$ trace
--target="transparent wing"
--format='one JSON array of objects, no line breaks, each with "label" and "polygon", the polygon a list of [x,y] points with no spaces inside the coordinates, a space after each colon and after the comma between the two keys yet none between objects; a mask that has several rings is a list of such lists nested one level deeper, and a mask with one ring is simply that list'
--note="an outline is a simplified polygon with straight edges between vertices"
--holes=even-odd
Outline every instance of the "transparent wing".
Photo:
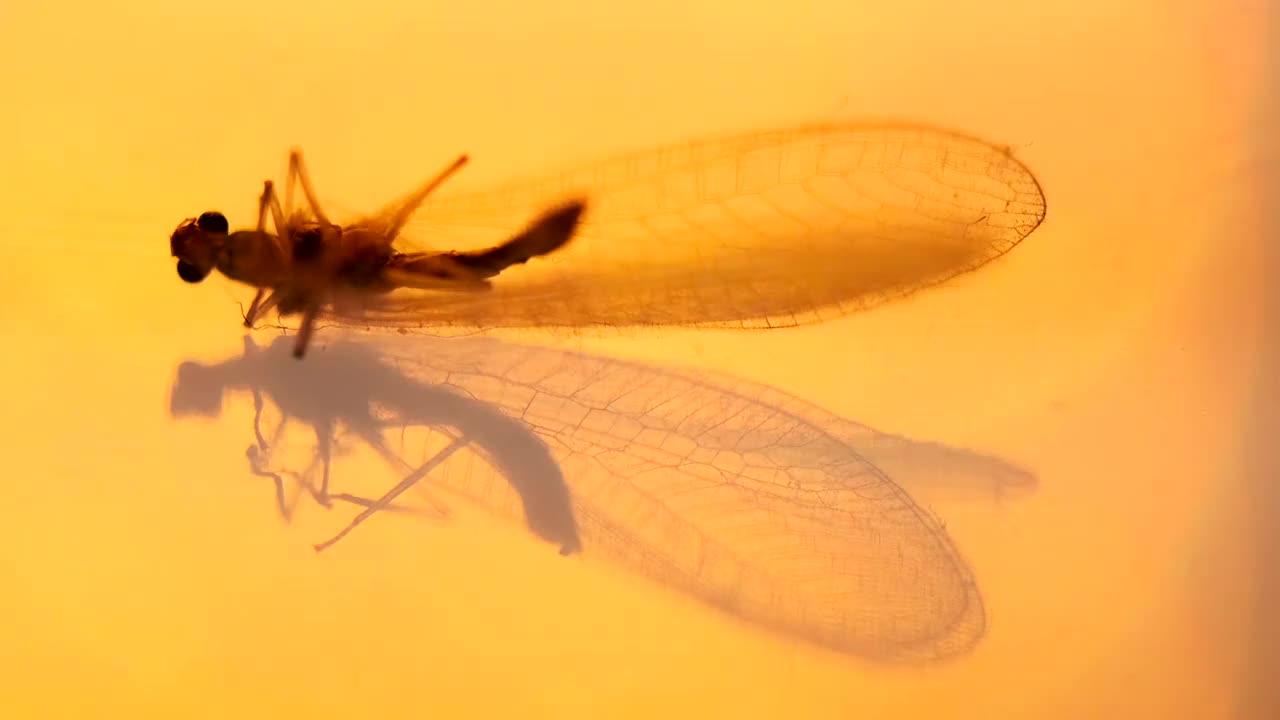
[{"label": "transparent wing", "polygon": [[[400,373],[433,387],[450,386],[524,424],[548,446],[568,486],[585,556],[609,562],[692,596],[750,622],[843,652],[883,661],[932,660],[968,651],[985,632],[985,610],[970,570],[937,520],[864,456],[881,436],[766,386],[720,377],[706,377],[605,358],[477,338],[392,341],[380,346]],[[432,474],[433,483],[519,520],[527,505],[503,474],[459,458],[460,467]],[[512,440],[503,439],[486,452],[500,457]],[[412,404],[412,392],[397,395]]]},{"label": "transparent wing", "polygon": [[580,233],[564,250],[503,274],[489,293],[408,292],[392,294],[375,303],[330,309],[329,320],[343,324],[405,328],[589,327],[651,325],[738,327],[790,326],[855,312],[978,268],[1012,248],[1042,223],[1046,200],[1034,176],[1005,149],[948,131],[918,126],[881,124],[827,127],[749,135],[634,154],[544,180],[513,185],[488,192],[429,200],[409,229],[438,248],[463,249],[493,245],[514,234],[546,207],[572,196],[586,196],[590,203]]},{"label": "transparent wing", "polygon": [[[169,403],[175,415],[215,413],[227,389],[253,390],[258,408],[274,405],[281,417],[295,418],[305,452],[291,452],[288,438],[255,420],[253,471],[274,479],[281,508],[287,478],[314,478],[319,437],[343,432],[325,445],[331,456],[350,455],[358,464],[332,470],[333,498],[402,500],[387,491],[442,491],[519,524],[549,542],[646,577],[758,627],[875,661],[926,661],[955,656],[972,648],[986,631],[984,604],[969,567],[939,522],[903,489],[958,474],[961,481],[1017,472],[1003,461],[878,433],[774,389],[742,380],[479,338],[389,338],[377,344],[336,339],[301,364],[292,355],[292,342],[282,335],[264,351],[246,343],[246,354],[211,365],[189,362],[180,366]],[[399,456],[393,478],[370,471],[387,448]],[[891,477],[873,459],[887,451],[898,475]]]}]

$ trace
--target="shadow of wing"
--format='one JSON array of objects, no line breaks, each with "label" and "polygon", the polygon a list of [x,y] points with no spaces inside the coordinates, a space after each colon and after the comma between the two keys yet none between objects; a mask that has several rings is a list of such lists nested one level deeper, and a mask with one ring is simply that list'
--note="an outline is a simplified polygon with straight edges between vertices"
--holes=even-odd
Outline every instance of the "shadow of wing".
[{"label": "shadow of wing", "polygon": [[[476,338],[388,343],[384,347],[402,371],[430,382],[445,382],[527,424],[551,449],[567,480],[586,558],[601,558],[699,599],[758,626],[872,660],[914,662],[940,659],[968,651],[986,629],[983,603],[968,566],[936,519],[844,439],[780,404],[771,389],[747,383],[723,387],[692,375],[616,360]],[[502,496],[498,474],[483,479],[471,474],[457,491],[492,500]]]},{"label": "shadow of wing", "polygon": [[[268,395],[285,416],[322,430],[317,437],[356,436],[373,445],[416,425],[437,439],[479,453],[417,467],[401,459],[402,491],[416,485],[442,490],[528,527],[534,534],[568,551],[602,559],[705,602],[758,627],[878,662],[926,662],[964,654],[985,632],[985,610],[971,571],[939,522],[869,458],[888,457],[896,467],[930,466],[938,477],[969,478],[980,484],[1013,468],[993,458],[877,432],[769,387],[721,375],[658,368],[620,360],[479,338],[387,338],[375,344],[340,341],[319,347],[306,363],[296,363],[283,336],[266,349],[210,366],[184,362],[171,399],[174,414],[217,414],[223,392],[238,389]],[[366,516],[390,506],[366,502]],[[314,466],[315,451],[301,462]]]}]

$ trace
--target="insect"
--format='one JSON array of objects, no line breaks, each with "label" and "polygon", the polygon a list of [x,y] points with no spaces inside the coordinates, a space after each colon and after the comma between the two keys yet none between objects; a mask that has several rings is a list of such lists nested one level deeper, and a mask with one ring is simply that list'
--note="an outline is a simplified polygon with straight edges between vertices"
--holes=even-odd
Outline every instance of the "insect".
[{"label": "insect", "polygon": [[[467,162],[465,154],[403,200],[395,203],[372,217],[344,226],[332,223],[321,208],[305,168],[301,150],[291,150],[283,209],[270,180],[266,180],[259,202],[257,227],[231,233],[225,215],[214,210],[183,221],[171,235],[170,245],[180,279],[192,284],[202,282],[214,269],[231,279],[258,288],[243,321],[248,328],[272,308],[282,316],[303,315],[293,351],[296,358],[305,355],[318,313],[324,306],[387,293],[400,288],[447,288],[472,291],[489,289],[489,279],[508,267],[557,250],[570,239],[584,208],[583,202],[567,202],[542,215],[521,232],[492,248],[471,252],[398,252],[393,246],[406,221],[438,186]],[[308,207],[296,211],[292,208],[294,180],[300,184]],[[267,231],[268,213],[274,221],[276,233]]]},{"label": "insect", "polygon": [[[263,303],[261,289],[245,320],[249,325],[268,308],[304,314],[297,341],[300,355],[317,317],[338,326],[438,333],[453,329],[466,333],[501,328],[589,330],[657,326],[767,329],[821,322],[936,286],[1002,256],[1033,232],[1045,218],[1045,199],[1035,176],[1004,147],[945,129],[901,123],[856,123],[741,135],[663,147],[481,192],[424,199],[466,160],[460,159],[404,201],[340,229],[325,219],[297,153],[291,157],[287,209],[294,176],[300,180],[311,214],[277,211],[269,182],[259,205],[259,230],[227,235],[225,218],[215,212],[184,223],[170,240],[183,280],[199,281],[214,268],[271,292]],[[479,250],[415,251],[410,236]],[[543,259],[491,284],[488,279],[505,267],[539,256]],[[287,260],[298,255],[329,258],[310,276],[307,263]],[[263,230],[269,207],[276,220],[277,236]],[[256,276],[240,267],[265,268]]]},{"label": "insect", "polygon": [[306,493],[328,508],[339,501],[362,509],[314,549],[324,552],[382,511],[411,512],[442,520],[454,515],[438,501],[513,521],[563,553],[606,563],[666,586],[758,626],[879,661],[934,660],[969,651],[986,630],[983,601],[968,564],[935,515],[911,494],[939,483],[1033,488],[1036,475],[996,457],[878,432],[773,388],[719,373],[657,366],[485,337],[390,337],[374,343],[340,330],[300,368],[290,361],[290,339],[282,336],[262,348],[246,337],[243,354],[212,364],[188,360],[180,365],[169,397],[172,416],[217,416],[231,395],[252,394],[254,409],[249,459],[253,474],[273,479],[280,515]]}]

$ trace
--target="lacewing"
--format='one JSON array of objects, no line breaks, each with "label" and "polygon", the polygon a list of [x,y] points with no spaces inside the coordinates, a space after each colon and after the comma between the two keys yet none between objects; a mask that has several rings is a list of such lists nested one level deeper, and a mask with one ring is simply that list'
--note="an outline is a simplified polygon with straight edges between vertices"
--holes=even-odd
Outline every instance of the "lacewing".
[{"label": "lacewing", "polygon": [[[259,290],[244,320],[249,327],[273,308],[280,316],[302,315],[294,355],[302,357],[317,320],[353,327],[472,332],[498,328],[556,328],[574,330],[652,326],[778,328],[824,321],[904,296],[976,269],[1009,251],[1038,227],[1045,217],[1045,199],[1036,178],[1005,148],[947,130],[902,124],[853,124],[759,133],[669,146],[476,193],[426,199],[468,160],[463,155],[418,189],[380,210],[342,225],[334,224],[319,205],[299,151],[292,152],[283,207],[270,180],[264,184],[256,228],[231,233],[224,215],[213,210],[183,222],[170,238],[180,278],[199,283],[214,270]],[[292,207],[294,181],[300,183],[306,202],[299,210]],[[422,249],[424,240],[448,250]]]}]

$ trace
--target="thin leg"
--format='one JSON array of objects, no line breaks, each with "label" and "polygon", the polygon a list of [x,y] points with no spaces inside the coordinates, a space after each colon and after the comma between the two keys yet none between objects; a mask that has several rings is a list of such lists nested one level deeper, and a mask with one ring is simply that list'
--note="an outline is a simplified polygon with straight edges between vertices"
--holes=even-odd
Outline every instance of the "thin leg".
[{"label": "thin leg", "polygon": [[255,410],[254,414],[253,427],[258,446],[265,449],[267,447],[267,443],[261,431],[261,418],[264,407],[264,402],[261,392],[255,385],[252,389],[253,404]]},{"label": "thin leg", "polygon": [[296,485],[294,502],[296,506],[297,499],[304,490],[320,505],[326,508],[331,508],[332,504],[327,494],[323,497],[321,492],[311,480],[322,461],[317,452],[305,470],[300,473],[291,471],[284,471],[295,478]]},{"label": "thin leg", "polygon": [[264,404],[259,390],[255,387],[253,391],[255,412],[253,427],[257,444],[250,444],[246,451],[251,470],[254,474],[271,479],[275,485],[278,511],[286,522],[290,521],[304,484],[310,485],[301,477],[294,474],[295,485],[292,499],[285,498],[284,480],[281,475],[270,470],[268,464],[271,451],[276,445],[288,422],[288,415],[282,417],[273,434],[271,441],[267,441],[261,430],[261,417]]},{"label": "thin leg", "polygon": [[256,229],[260,233],[265,231],[267,213],[274,195],[273,190],[273,184],[271,180],[266,180],[264,183],[264,188],[260,197],[258,217]]},{"label": "thin leg", "polygon": [[[406,462],[398,455],[389,448],[379,435],[372,432],[362,432],[361,436],[369,446],[377,450],[387,463],[402,472],[413,472],[413,466]],[[442,518],[450,517],[450,511],[448,506],[432,497],[426,497],[427,501],[431,503],[436,514]],[[445,449],[436,454],[430,462],[434,464],[456,450],[452,445],[454,443],[462,442],[462,435],[451,437],[451,445]]]},{"label": "thin leg", "polygon": [[293,353],[294,357],[301,358],[304,356],[313,333],[315,320],[320,308],[319,304],[315,302],[311,302],[307,306],[303,313],[302,320],[298,332]]},{"label": "thin leg", "polygon": [[331,224],[321,209],[305,168],[301,150],[295,148],[290,154],[289,168],[286,180],[286,194],[285,207],[287,213],[292,214],[293,183],[296,178],[316,220],[325,225]]},{"label": "thin leg", "polygon": [[253,427],[257,446],[263,451],[268,452],[277,445],[285,430],[290,420],[289,414],[282,412],[281,418],[272,434],[272,438],[269,442],[263,434],[261,428],[261,421],[264,404],[260,391],[256,387],[252,390],[255,409]]},{"label": "thin leg", "polygon": [[[287,259],[292,255],[287,250],[291,245],[289,231],[271,180],[266,180],[260,199],[257,226],[259,237],[270,238],[275,245],[279,257]],[[259,288],[245,315],[243,324],[247,328],[253,328],[258,317],[276,303],[261,307],[266,290]],[[276,226],[277,234],[272,236],[266,229],[268,210],[272,215]]]},{"label": "thin leg", "polygon": [[258,313],[258,308],[265,295],[265,290],[258,289],[247,311],[244,316],[244,326],[247,328],[253,328],[254,326],[252,319],[256,317]]},{"label": "thin leg", "polygon": [[[427,516],[439,519],[444,519],[442,516],[429,514],[417,508],[399,505],[393,503],[382,506],[378,512],[391,512],[422,516]],[[346,493],[338,493],[330,496],[332,499],[346,502],[366,508],[374,506],[378,501]]]},{"label": "thin leg", "polygon": [[317,449],[322,465],[322,477],[317,502],[327,508],[333,507],[329,497],[330,469],[331,470],[333,426],[331,421],[326,420],[313,424],[317,439]]},{"label": "thin leg", "polygon": [[274,191],[274,186],[272,180],[265,180],[264,189],[260,199],[260,204],[257,228],[258,233],[269,236],[266,227],[267,213],[269,209],[276,228],[276,236],[277,249],[282,252],[282,257],[288,257],[292,254],[287,251],[291,246],[291,241],[287,214],[281,207],[278,197]]},{"label": "thin leg", "polygon": [[250,445],[246,451],[246,455],[250,463],[250,468],[252,473],[272,480],[275,487],[278,513],[285,522],[291,522],[294,503],[287,500],[285,496],[284,480],[279,474],[272,471],[266,467],[263,456],[256,445]]},{"label": "thin leg", "polygon": [[[276,290],[268,294],[265,299],[255,307],[251,305],[250,312],[245,315],[245,326],[250,328],[254,327],[259,318],[279,304],[281,297],[280,291]],[[263,293],[260,289],[259,294]]]},{"label": "thin leg", "polygon": [[399,483],[378,500],[363,511],[345,528],[327,541],[315,545],[316,552],[321,552],[343,538],[364,521],[388,505],[397,497],[412,487],[422,478],[454,452],[469,442],[463,438],[458,438],[430,460],[408,475]]},{"label": "thin leg", "polygon": [[[276,490],[276,498],[278,513],[286,523],[291,522],[294,511],[304,490],[314,498],[316,493],[307,477],[314,471],[314,463],[303,474],[285,470],[280,473],[270,470],[266,463],[268,453],[262,452],[255,445],[250,445],[246,453],[250,461],[251,471],[256,475],[267,478],[272,480]],[[288,475],[293,481],[293,491],[291,497],[285,498],[285,481],[283,475]]]}]

